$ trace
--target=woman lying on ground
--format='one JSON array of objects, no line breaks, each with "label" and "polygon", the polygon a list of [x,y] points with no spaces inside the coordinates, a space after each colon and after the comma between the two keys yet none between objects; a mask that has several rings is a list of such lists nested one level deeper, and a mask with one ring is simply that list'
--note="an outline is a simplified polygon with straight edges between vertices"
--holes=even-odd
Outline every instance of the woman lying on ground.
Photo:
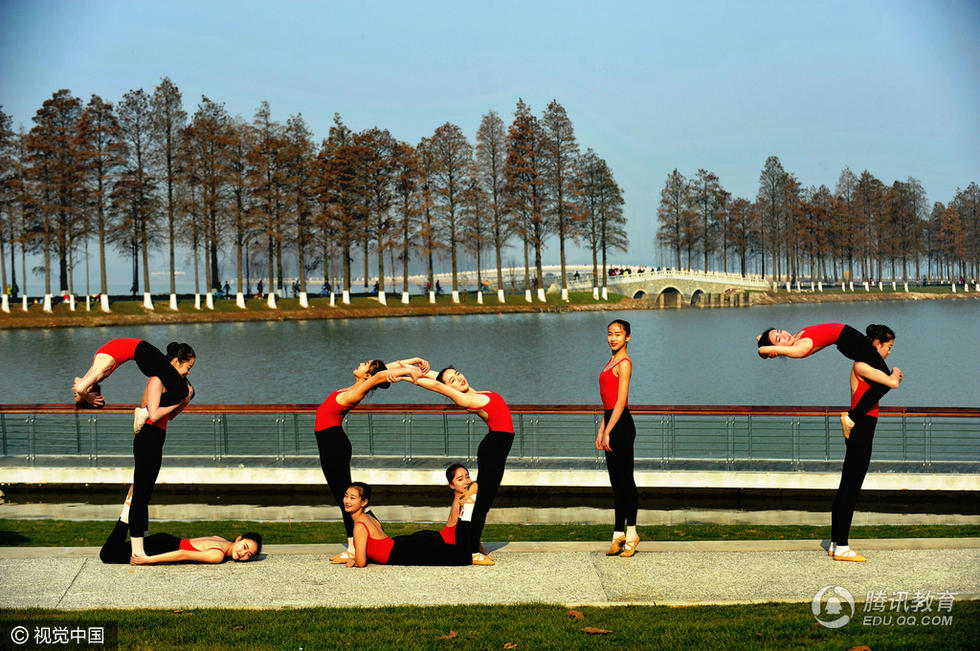
[{"label": "woman lying on ground", "polygon": [[[461,500],[471,484],[472,480],[467,468],[461,464],[457,463],[447,467],[446,475],[449,488],[453,491],[453,499],[447,523],[439,532],[444,541],[450,544],[456,544],[456,529],[462,509]],[[481,543],[478,551],[485,556],[489,553]]]}]

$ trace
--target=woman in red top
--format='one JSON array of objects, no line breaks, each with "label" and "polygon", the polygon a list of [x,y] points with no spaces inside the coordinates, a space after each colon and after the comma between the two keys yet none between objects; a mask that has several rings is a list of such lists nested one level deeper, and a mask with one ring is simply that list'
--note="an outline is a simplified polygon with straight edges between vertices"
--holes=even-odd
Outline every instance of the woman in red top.
[{"label": "woman in red top", "polygon": [[[856,502],[869,466],[878,414],[878,405],[876,402],[866,415],[860,416],[846,441],[846,453],[842,468],[840,484],[832,507],[832,529],[829,553],[835,560],[865,562],[865,558],[849,547],[848,536]],[[879,370],[863,362],[854,362],[850,375],[851,406],[856,405],[869,390],[872,383],[885,381],[889,377]],[[895,340],[895,333],[888,326],[872,324],[867,327],[867,336],[883,360],[889,356]]]},{"label": "woman in red top", "polygon": [[173,342],[168,345],[166,355],[147,342],[136,338],[117,338],[110,341],[97,350],[90,368],[83,377],[74,379],[73,390],[76,405],[99,408],[105,405],[104,399],[100,393],[92,390],[93,386],[110,376],[114,370],[127,361],[133,360],[146,377],[159,377],[166,389],[166,396],[162,406],[178,405],[186,396],[189,390],[181,375],[175,373],[170,362],[173,350],[180,346],[190,346]]},{"label": "woman in red top", "polygon": [[634,556],[639,540],[636,527],[638,505],[638,492],[634,477],[634,445],[636,434],[635,426],[628,407],[628,397],[632,366],[627,346],[631,338],[631,326],[626,320],[616,319],[607,326],[607,341],[612,354],[599,376],[600,396],[604,411],[603,419],[599,426],[595,443],[596,449],[605,451],[606,462],[614,499],[614,528],[611,545],[606,555]]},{"label": "woman in red top", "polygon": [[769,328],[757,337],[758,354],[764,359],[782,356],[793,358],[807,357],[831,345],[835,345],[844,356],[855,362],[860,362],[880,371],[888,378],[887,382],[876,380],[871,382],[869,390],[849,411],[841,414],[840,418],[844,437],[848,437],[857,420],[867,414],[872,405],[876,404],[890,388],[896,388],[902,379],[901,369],[896,368],[890,371],[871,341],[854,328],[840,323],[826,323],[807,327],[792,336],[788,331]]},{"label": "woman in red top", "polygon": [[456,529],[457,544],[446,543],[437,531],[420,531],[407,535],[388,537],[379,521],[366,511],[371,497],[371,487],[361,482],[353,482],[347,489],[343,498],[344,507],[355,522],[354,538],[355,556],[346,562],[347,567],[363,567],[370,561],[380,564],[423,566],[459,566],[471,564],[470,543],[473,534],[472,523],[477,496],[477,483],[473,481],[460,499],[461,512]]},{"label": "woman in red top", "polygon": [[[456,544],[455,533],[462,507],[461,502],[462,497],[467,491],[472,482],[468,469],[463,464],[455,463],[448,467],[446,471],[447,482],[454,495],[446,525],[439,532],[444,541],[449,544]],[[479,550],[484,555],[489,554],[481,543]]]},{"label": "woman in red top", "polygon": [[473,517],[473,535],[469,541],[474,564],[493,565],[493,559],[478,550],[486,518],[501,484],[507,459],[514,440],[514,429],[510,410],[500,395],[492,391],[477,391],[470,386],[462,373],[450,366],[435,374],[414,372],[411,377],[399,378],[403,380],[414,379],[418,385],[448,397],[458,406],[477,415],[487,423],[488,431],[479,445],[477,454],[478,468],[477,481],[480,485],[480,497],[477,501]]},{"label": "woman in red top", "polygon": [[353,521],[348,513],[343,509],[342,500],[344,492],[351,482],[350,465],[352,454],[351,443],[342,426],[343,417],[361,402],[368,393],[376,388],[387,388],[394,379],[410,373],[410,368],[429,370],[427,363],[417,358],[396,361],[387,365],[379,359],[361,363],[353,372],[355,381],[352,385],[332,392],[317,410],[314,427],[319,454],[321,468],[328,485],[342,513],[348,540],[348,550],[329,559],[334,564],[345,563],[353,557]]}]

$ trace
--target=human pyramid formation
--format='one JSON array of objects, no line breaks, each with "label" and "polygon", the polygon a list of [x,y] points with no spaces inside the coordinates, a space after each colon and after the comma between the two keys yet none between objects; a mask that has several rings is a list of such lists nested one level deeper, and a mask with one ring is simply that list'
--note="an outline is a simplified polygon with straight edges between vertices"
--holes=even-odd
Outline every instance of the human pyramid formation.
[{"label": "human pyramid formation", "polygon": [[[500,486],[515,434],[509,407],[497,392],[474,390],[460,371],[450,366],[434,373],[426,359],[415,357],[387,363],[377,360],[362,363],[353,371],[354,383],[331,393],[317,409],[314,428],[323,475],[342,512],[347,536],[347,549],[329,560],[333,563],[362,568],[369,562],[396,565],[494,565],[494,561],[480,544],[484,524]],[[478,481],[471,481],[467,467],[455,463],[445,472],[453,497],[449,520],[441,531],[422,531],[392,538],[369,509],[372,487],[351,479],[352,445],[342,426],[343,417],[376,388],[387,388],[394,382],[408,382],[447,397],[462,409],[479,416],[489,427],[477,450]],[[132,359],[148,379],[134,418],[134,478],[118,520],[100,555],[104,563],[154,564],[179,561],[218,563],[228,559],[247,562],[261,553],[261,535],[247,532],[230,541],[215,535],[183,540],[166,533],[148,534],[148,506],[161,465],[167,423],[178,416],[193,397],[194,390],[187,377],[197,358],[189,344],[172,342],[164,353],[141,339],[115,339],[98,349],[88,372],[72,384],[75,403],[80,408],[101,408],[106,404],[99,385],[120,365]],[[903,380],[900,369],[889,370],[884,361],[890,353],[896,336],[886,325],[869,325],[866,336],[849,326],[836,322],[807,327],[794,334],[770,327],[757,338],[758,352],[762,358],[804,358],[832,344],[854,363],[850,372],[851,408],[840,416],[847,449],[840,484],[833,506],[830,557],[843,561],[867,560],[847,545],[853,510],[869,465],[879,399]],[[633,473],[636,430],[627,404],[632,365],[627,349],[632,334],[629,322],[618,318],[607,326],[607,341],[612,354],[599,375],[600,396],[604,411],[594,444],[605,453],[614,504],[614,530],[607,556],[633,557],[640,541],[636,528],[638,493]]]}]

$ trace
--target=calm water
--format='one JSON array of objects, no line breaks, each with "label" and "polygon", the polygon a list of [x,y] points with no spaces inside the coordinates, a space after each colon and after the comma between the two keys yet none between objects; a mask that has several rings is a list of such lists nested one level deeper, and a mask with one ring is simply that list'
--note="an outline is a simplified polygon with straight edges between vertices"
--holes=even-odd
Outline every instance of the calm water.
[{"label": "calm water", "polygon": [[[191,376],[201,403],[318,403],[332,390],[350,384],[350,372],[362,359],[422,356],[438,369],[451,363],[464,372],[475,388],[496,390],[511,403],[550,404],[597,404],[597,376],[609,354],[605,341],[606,323],[615,316],[628,319],[634,328],[629,351],[635,363],[630,399],[633,404],[843,404],[848,398],[849,361],[831,348],[805,360],[760,360],[753,337],[770,325],[794,330],[817,322],[842,321],[862,329],[870,322],[889,324],[898,335],[889,364],[901,367],[906,375],[902,387],[886,396],[885,404],[912,406],[977,406],[980,402],[980,338],[980,302],[975,299],[769,306],[744,309],[665,310],[591,313],[480,315],[414,318],[200,324],[0,331],[0,403],[69,401],[72,377],[85,372],[97,347],[113,337],[141,337],[163,348],[171,339],[192,343],[199,357]],[[145,379],[131,363],[115,372],[103,388],[109,402],[137,402]],[[404,382],[370,397],[372,402],[437,402],[441,398]]]}]

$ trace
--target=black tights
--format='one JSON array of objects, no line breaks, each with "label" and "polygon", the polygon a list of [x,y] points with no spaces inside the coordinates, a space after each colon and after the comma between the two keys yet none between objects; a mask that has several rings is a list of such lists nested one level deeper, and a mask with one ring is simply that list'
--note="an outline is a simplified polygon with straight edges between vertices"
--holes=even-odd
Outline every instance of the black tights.
[{"label": "black tights", "polygon": [[352,518],[343,508],[343,497],[351,482],[351,475],[350,466],[352,455],[352,447],[349,439],[341,426],[334,426],[315,432],[319,455],[321,468],[329,488],[341,511],[346,532],[348,538],[352,537],[354,524]]},{"label": "black tights", "polygon": [[[100,560],[106,564],[129,564],[132,553],[131,543],[125,538],[129,525],[121,520],[117,520],[112,532],[100,550]],[[150,536],[145,537],[143,542],[145,554],[149,556],[179,550],[180,539],[168,533],[157,533]]]},{"label": "black tights", "polygon": [[[637,521],[638,501],[638,492],[634,477],[634,445],[636,434],[635,426],[628,408],[624,409],[619,419],[609,434],[609,445],[613,451],[606,451],[605,456],[610,482],[613,491],[615,520],[614,531],[625,531],[625,526],[635,526]],[[604,414],[604,423],[609,420],[613,410],[606,410]]]},{"label": "black tights", "polygon": [[[469,565],[473,562],[470,549],[474,525],[469,521],[460,520],[456,527],[456,544],[447,544],[437,531],[419,531],[409,535],[396,536],[388,560],[388,565],[441,566],[454,566]],[[477,498],[478,502],[482,489],[482,483]]]},{"label": "black tights", "polygon": [[188,386],[185,378],[178,373],[176,369],[159,349],[145,341],[141,341],[135,346],[134,360],[142,373],[148,377],[159,377],[164,386],[165,391],[160,400],[160,407],[172,406],[181,402],[188,394]]},{"label": "black tights", "polygon": [[[472,531],[469,542],[469,548],[472,553],[478,552],[481,538],[487,515],[492,505],[501,483],[507,458],[514,440],[515,433],[491,430],[485,435],[478,448],[477,458],[478,470],[478,492],[472,520]],[[461,546],[457,532],[457,546]]]},{"label": "black tights", "polygon": [[134,460],[133,493],[131,501],[129,530],[132,537],[145,537],[148,532],[148,506],[162,463],[162,451],[166,436],[165,430],[147,423],[134,438],[133,445]]},{"label": "black tights", "polygon": [[[890,375],[891,372],[869,338],[850,326],[844,325],[836,344],[839,351],[846,357],[856,362],[863,362],[878,370]],[[874,382],[868,381],[869,387],[856,405],[849,410],[848,414],[855,423],[870,411],[890,389],[888,386]]]},{"label": "black tights", "polygon": [[832,508],[832,524],[831,541],[839,545],[847,545],[849,532],[857,499],[869,467],[877,418],[872,416],[864,416],[859,419],[846,440],[846,452],[842,467],[840,484]]}]

